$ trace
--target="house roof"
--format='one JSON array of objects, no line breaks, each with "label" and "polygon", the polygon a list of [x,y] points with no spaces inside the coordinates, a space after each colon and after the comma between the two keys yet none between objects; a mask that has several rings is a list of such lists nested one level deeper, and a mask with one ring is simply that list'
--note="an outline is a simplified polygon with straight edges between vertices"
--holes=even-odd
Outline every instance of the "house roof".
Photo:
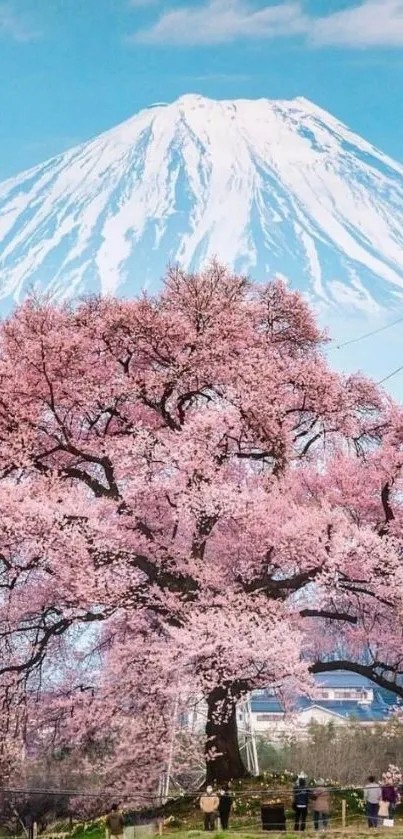
[{"label": "house roof", "polygon": [[[311,699],[304,696],[299,697],[294,704],[294,710],[300,712],[314,708],[320,708],[345,719],[350,718],[363,722],[373,722],[382,721],[386,719],[392,707],[397,704],[398,700],[395,694],[380,688],[368,679],[343,671],[319,675],[314,678],[318,686],[341,689],[350,689],[371,688],[373,692],[373,701],[369,704],[362,704],[357,701],[341,699],[337,700],[318,698]],[[251,695],[251,711],[257,713],[284,714],[284,709],[277,697],[268,692],[262,695]]]},{"label": "house roof", "polygon": [[369,679],[363,676],[347,671],[337,671],[333,672],[316,674],[314,678],[316,683],[322,687],[336,688],[341,689],[346,688],[355,689],[366,688],[374,688],[374,683]]}]

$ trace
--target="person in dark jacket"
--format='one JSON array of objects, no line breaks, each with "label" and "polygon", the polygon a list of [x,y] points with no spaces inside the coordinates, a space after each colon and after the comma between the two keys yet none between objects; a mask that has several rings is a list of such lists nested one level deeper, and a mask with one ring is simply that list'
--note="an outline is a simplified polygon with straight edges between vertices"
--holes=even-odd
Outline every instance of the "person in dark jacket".
[{"label": "person in dark jacket", "polygon": [[396,808],[398,800],[398,794],[393,782],[391,775],[387,774],[384,777],[384,782],[382,786],[382,802],[389,804],[388,813],[389,817],[393,817],[394,812]]},{"label": "person in dark jacket", "polygon": [[34,839],[34,819],[32,814],[28,813],[25,819],[25,826],[27,834],[28,839]]},{"label": "person in dark jacket", "polygon": [[227,788],[221,790],[219,798],[219,807],[218,809],[221,826],[223,830],[227,830],[229,823],[229,819],[232,803],[232,799]]},{"label": "person in dark jacket", "polygon": [[295,813],[295,821],[294,828],[296,832],[305,831],[309,799],[309,792],[306,786],[306,782],[304,777],[300,777],[294,790],[293,808]]}]

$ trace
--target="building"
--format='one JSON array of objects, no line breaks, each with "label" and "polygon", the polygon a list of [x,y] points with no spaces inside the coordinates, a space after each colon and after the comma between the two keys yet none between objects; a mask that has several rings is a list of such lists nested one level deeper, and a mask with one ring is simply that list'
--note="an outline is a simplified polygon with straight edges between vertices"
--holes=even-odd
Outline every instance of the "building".
[{"label": "building", "polygon": [[[382,689],[364,677],[344,671],[333,672],[315,676],[316,689],[312,698],[300,696],[295,702],[292,713],[286,716],[280,701],[271,690],[261,690],[253,692],[249,699],[250,715],[255,736],[263,736],[268,739],[275,740],[281,739],[286,733],[294,733],[296,737],[306,735],[311,723],[326,724],[331,723],[335,726],[342,726],[354,721],[362,725],[369,726],[387,721],[393,707],[398,704],[398,698],[392,693]],[[240,711],[242,723],[243,710]]]},{"label": "building", "polygon": [[[400,701],[395,694],[380,688],[368,679],[358,675],[344,671],[315,675],[316,686],[313,697],[300,696],[295,702],[293,709],[286,714],[279,700],[272,690],[256,690],[239,703],[237,711],[239,740],[246,764],[253,775],[259,774],[257,743],[260,737],[273,743],[278,742],[291,735],[300,739],[308,735],[310,724],[315,723],[325,725],[330,723],[337,727],[348,725],[354,721],[360,725],[372,727],[376,724],[386,723],[394,708]],[[205,730],[207,715],[207,706],[203,700],[195,698],[190,704],[187,711],[180,714],[172,736],[181,731],[186,730],[198,735]],[[171,765],[166,776],[168,785],[172,776]],[[199,781],[203,777],[204,765],[199,767],[200,776]]]}]

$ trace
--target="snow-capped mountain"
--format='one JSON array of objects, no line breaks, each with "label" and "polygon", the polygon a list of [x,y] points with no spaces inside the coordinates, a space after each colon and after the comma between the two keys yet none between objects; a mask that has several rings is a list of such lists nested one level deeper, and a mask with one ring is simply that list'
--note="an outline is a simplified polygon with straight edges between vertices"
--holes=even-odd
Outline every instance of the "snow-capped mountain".
[{"label": "snow-capped mountain", "polygon": [[52,292],[60,299],[94,291],[132,295],[145,285],[156,289],[168,261],[177,261],[187,267],[197,267],[212,255],[259,280],[278,272],[323,304],[375,311],[403,297],[403,167],[391,160],[326,112],[303,98],[287,101],[257,100],[215,101],[188,94],[172,104],[157,104],[104,134],[0,184],[0,296],[3,310],[22,298],[32,286]]}]

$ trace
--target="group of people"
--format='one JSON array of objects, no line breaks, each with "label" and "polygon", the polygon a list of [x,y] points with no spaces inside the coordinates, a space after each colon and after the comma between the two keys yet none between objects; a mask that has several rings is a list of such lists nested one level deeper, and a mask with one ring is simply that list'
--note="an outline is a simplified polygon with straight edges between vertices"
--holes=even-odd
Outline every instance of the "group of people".
[{"label": "group of people", "polygon": [[[331,799],[330,792],[323,782],[319,782],[315,788],[308,788],[305,777],[299,776],[293,791],[293,808],[295,816],[294,828],[296,832],[305,831],[309,809],[312,807],[314,831],[327,830],[331,809]],[[364,790],[364,798],[369,828],[375,828],[384,823],[384,819],[393,819],[394,812],[400,800],[400,794],[394,783],[391,775],[385,774],[382,784],[377,782],[374,776],[370,775]],[[221,789],[219,793],[214,792],[212,787],[208,786],[205,793],[200,797],[200,808],[204,817],[204,831],[215,831],[219,822],[222,830],[228,829],[232,803],[232,798],[227,788]],[[117,805],[113,805],[106,819],[106,827],[111,839],[122,839],[124,828],[124,819]]]},{"label": "group of people", "polygon": [[[295,823],[294,827],[296,832],[305,830],[309,806],[312,800],[314,827],[316,831],[320,829],[327,830],[331,807],[330,791],[320,784],[316,789],[308,789],[305,778],[301,776],[294,790],[293,807],[295,814]],[[393,819],[394,812],[400,800],[400,795],[398,790],[395,786],[391,775],[385,774],[382,784],[378,783],[373,775],[369,776],[367,783],[364,789],[364,800],[369,828],[375,828],[384,824],[384,820]]]},{"label": "group of people", "polygon": [[301,776],[298,779],[297,784],[294,789],[293,802],[293,808],[295,815],[295,819],[294,828],[296,832],[305,831],[306,824],[310,803],[312,803],[314,828],[316,832],[321,828],[324,832],[327,828],[330,814],[331,802],[329,790],[320,782],[315,789],[308,789],[305,778]]},{"label": "group of people", "polygon": [[[305,831],[307,819],[310,808],[312,809],[314,831],[327,831],[331,810],[331,797],[330,792],[323,782],[319,781],[316,788],[308,788],[306,778],[300,775],[293,791],[293,808],[295,816],[294,825],[295,832]],[[384,819],[393,819],[394,812],[400,800],[400,794],[393,782],[392,776],[386,774],[381,785],[376,781],[374,776],[370,775],[364,790],[364,800],[368,821],[369,828],[375,828],[384,823]],[[232,799],[227,789],[223,789],[219,793],[215,793],[210,785],[200,799],[200,807],[204,817],[204,828],[207,832],[216,830],[218,819],[222,830],[228,830]]]},{"label": "group of people", "polygon": [[[297,832],[305,830],[309,804],[313,800],[313,818],[315,830],[327,828],[330,811],[330,793],[324,786],[319,786],[313,790],[308,790],[305,779],[300,777],[294,790],[293,807],[295,814],[295,828]],[[204,816],[204,831],[212,831],[216,830],[218,819],[222,830],[228,830],[232,799],[227,789],[223,789],[219,793],[215,793],[212,787],[208,786],[205,793],[200,797],[200,808]]]},{"label": "group of people", "polygon": [[385,819],[393,819],[394,812],[400,800],[400,793],[393,783],[393,778],[389,775],[385,775],[382,785],[376,781],[375,777],[372,774],[368,779],[367,783],[364,789],[364,800],[366,807],[369,828],[376,828],[383,823]]},{"label": "group of people", "polygon": [[229,825],[229,819],[232,803],[232,798],[227,789],[222,789],[218,794],[214,792],[212,787],[208,786],[205,793],[200,797],[200,808],[204,816],[204,829],[207,831],[216,831],[218,819],[222,830],[227,830]]}]

